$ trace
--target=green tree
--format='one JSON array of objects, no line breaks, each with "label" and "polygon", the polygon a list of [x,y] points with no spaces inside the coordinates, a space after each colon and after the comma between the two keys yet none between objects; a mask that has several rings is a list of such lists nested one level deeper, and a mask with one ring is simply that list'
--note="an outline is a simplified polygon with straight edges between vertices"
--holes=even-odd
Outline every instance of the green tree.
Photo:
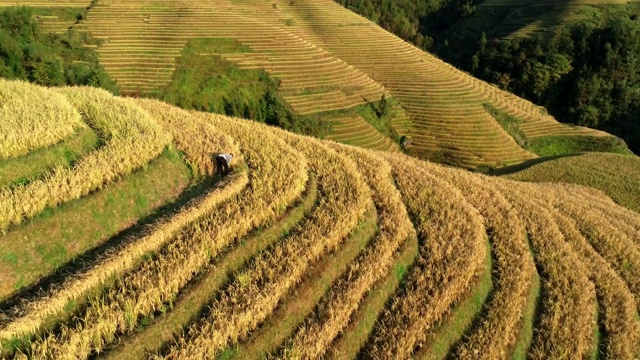
[{"label": "green tree", "polygon": [[101,66],[94,50],[84,47],[85,43],[93,40],[86,34],[76,33],[72,31],[62,34],[56,34],[46,33],[41,30],[31,8],[25,7],[9,7],[0,13],[0,77],[22,79],[49,86],[76,85],[90,85],[104,88],[114,93],[118,93],[118,88]]}]

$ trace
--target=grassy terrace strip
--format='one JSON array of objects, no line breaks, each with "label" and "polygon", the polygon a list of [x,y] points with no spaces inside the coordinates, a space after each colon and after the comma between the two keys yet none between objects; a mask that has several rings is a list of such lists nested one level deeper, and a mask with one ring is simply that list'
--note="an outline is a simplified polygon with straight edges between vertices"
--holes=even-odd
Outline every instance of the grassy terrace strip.
[{"label": "grassy terrace strip", "polygon": [[142,111],[129,100],[115,98],[106,91],[88,88],[67,88],[60,90],[78,110],[83,113],[88,124],[107,144],[79,160],[72,168],[55,168],[47,178],[35,180],[26,185],[0,190],[0,229],[5,229],[10,225],[20,223],[23,219],[36,215],[48,207],[54,207],[67,201],[79,198],[101,188],[121,176],[125,175],[146,164],[152,159],[158,156],[171,139],[148,114]]},{"label": "grassy terrace strip", "polygon": [[11,81],[0,78],[0,160],[24,155],[35,149],[55,144],[74,133],[77,127],[84,127],[79,113],[69,102],[65,97],[48,89],[20,81]]},{"label": "grassy terrace strip", "polygon": [[[483,267],[486,253],[484,227],[477,211],[467,203],[458,191],[429,173],[422,163],[407,157],[402,157],[402,164],[397,161],[398,155],[386,156],[393,169],[395,179],[421,240],[420,257],[411,271],[404,287],[393,300],[388,309],[382,315],[365,351],[368,357],[405,359],[411,357],[413,349],[425,340],[427,330],[441,319],[454,302],[468,289],[472,280]],[[420,188],[414,185],[421,184]]]},{"label": "grassy terrace strip", "polygon": [[[69,301],[80,297],[101,284],[111,277],[120,275],[136,266],[143,255],[158,251],[188,225],[215,209],[220,203],[236,196],[248,184],[248,175],[243,171],[232,175],[217,184],[216,188],[207,190],[199,197],[191,201],[169,218],[162,218],[148,230],[148,235],[131,241],[125,244],[120,248],[97,260],[95,265],[71,278],[57,288],[34,299],[16,311],[17,316],[7,322],[0,323],[0,341],[35,332],[46,318],[61,311]],[[199,128],[194,125],[194,129],[201,130],[200,134],[210,139],[211,143],[229,147],[238,153],[237,147],[225,136],[208,124],[202,124]],[[176,139],[182,145],[179,149],[188,153],[196,154],[197,150],[187,149],[191,143],[187,140],[194,134],[186,130],[174,132]],[[201,148],[204,153],[189,161],[195,164],[208,153],[208,149]],[[199,168],[206,168],[203,164]]]},{"label": "grassy terrace strip", "polygon": [[541,299],[541,284],[540,277],[536,271],[531,289],[527,295],[526,309],[522,320],[521,327],[515,342],[513,350],[509,357],[511,360],[525,360],[527,357],[527,353],[533,340],[534,323],[536,315],[539,310],[538,306]]},{"label": "grassy terrace strip", "polygon": [[78,128],[75,134],[68,137],[59,143],[45,148],[39,148],[22,157],[0,160],[0,188],[10,185],[21,184],[26,183],[44,175],[47,171],[57,165],[70,166],[82,156],[86,154],[100,146],[100,141],[95,133],[88,127]]},{"label": "grassy terrace strip", "polygon": [[233,274],[238,271],[257,253],[266,249],[282,237],[287,235],[316,206],[318,189],[314,176],[311,176],[303,198],[295,208],[291,208],[287,213],[272,226],[257,230],[247,237],[241,240],[237,247],[232,249],[195,278],[193,283],[187,287],[172,304],[169,312],[150,321],[143,329],[118,343],[117,347],[103,357],[115,360],[144,358],[145,354],[158,352],[163,346],[167,344],[202,313],[207,304],[212,302],[214,298]]},{"label": "grassy terrace strip", "polygon": [[[192,325],[187,333],[166,354],[168,358],[212,358],[226,346],[234,343],[258,326],[275,308],[280,300],[301,278],[311,263],[317,260],[329,250],[335,248],[356,224],[367,208],[369,192],[366,185],[359,175],[353,163],[315,140],[296,138],[284,132],[273,130],[277,135],[286,139],[295,149],[309,158],[310,164],[317,176],[321,197],[318,207],[311,213],[307,220],[294,230],[291,236],[280,242],[269,251],[265,252],[254,258],[248,267],[236,276],[235,280],[213,305],[206,317]],[[261,126],[255,125],[254,131]]]},{"label": "grassy terrace strip", "polygon": [[364,175],[371,190],[374,202],[378,211],[378,222],[379,232],[374,241],[359,257],[357,261],[350,265],[345,275],[331,287],[330,291],[322,300],[313,314],[295,335],[285,350],[285,357],[290,358],[317,358],[322,356],[332,342],[348,324],[350,319],[368,290],[391,270],[395,254],[407,238],[415,236],[415,231],[402,201],[401,195],[393,185],[391,169],[385,162],[363,151],[336,145],[335,148],[355,161],[360,171]]},{"label": "grassy terrace strip", "polygon": [[533,185],[501,182],[496,182],[496,186],[512,203],[524,221],[534,253],[534,258],[540,270],[542,290],[541,314],[535,329],[533,342],[528,355],[534,359],[560,358],[569,354],[576,358],[586,358],[592,352],[593,321],[595,317],[596,301],[594,285],[588,279],[589,272],[584,263],[565,241],[563,235],[554,221],[548,208],[531,203],[529,199],[532,193],[539,196],[544,190]]},{"label": "grassy terrace strip", "polygon": [[419,246],[417,236],[414,235],[405,242],[400,250],[396,255],[392,270],[382,279],[372,287],[361,302],[357,310],[353,313],[349,324],[333,342],[330,349],[326,351],[325,358],[332,359],[355,359],[362,348],[365,344],[373,329],[376,321],[379,315],[384,309],[385,303],[392,297],[406,277],[407,271],[418,256],[418,250]]},{"label": "grassy terrace strip", "polygon": [[[308,178],[306,160],[274,136],[263,136],[260,145],[254,141],[250,126],[237,120],[227,119],[222,120],[212,115],[209,119],[218,128],[238,141],[250,169],[248,188],[237,196],[190,224],[171,242],[139,267],[125,274],[117,281],[115,286],[93,301],[83,314],[71,322],[33,344],[31,350],[35,358],[49,357],[83,359],[95,352],[99,352],[119,336],[128,335],[137,328],[139,319],[163,310],[191,279],[199,271],[226,247],[256,227],[272,221],[302,194]],[[280,161],[280,156],[287,156],[289,162]]]},{"label": "grassy terrace strip", "polygon": [[0,248],[0,271],[3,275],[3,280],[0,284],[0,299],[7,300],[0,315],[0,323],[4,324],[16,313],[10,309],[18,304],[25,304],[30,294],[41,291],[65,278],[65,274],[80,266],[85,267],[102,248],[112,246],[123,238],[119,233],[130,229],[139,219],[152,216],[158,211],[164,211],[163,205],[173,203],[190,183],[191,178],[189,168],[180,160],[180,156],[175,149],[171,148],[149,163],[144,170],[137,171],[112,184],[103,190],[77,200],[69,202],[42,216],[35,218],[16,227],[1,238],[3,244]]},{"label": "grassy terrace strip", "polygon": [[599,303],[600,313],[600,321],[603,325],[604,331],[601,349],[605,352],[600,354],[600,358],[611,359],[632,359],[637,356],[640,348],[640,321],[637,316],[634,298],[625,283],[609,264],[588,242],[578,229],[575,221],[554,209],[552,214],[565,238],[576,252],[582,257],[590,272],[589,278],[594,282]]},{"label": "grassy terrace strip", "polygon": [[303,277],[300,283],[284,298],[275,310],[256,331],[251,333],[246,341],[224,350],[218,358],[223,359],[233,358],[238,359],[262,359],[278,353],[278,347],[302,325],[306,316],[311,313],[316,305],[329,290],[332,284],[344,274],[351,262],[355,260],[365,247],[369,245],[377,230],[377,215],[374,207],[371,203],[363,218],[359,220],[358,224],[340,246],[314,263],[312,265]]},{"label": "grassy terrace strip", "polygon": [[517,212],[501,193],[487,184],[486,179],[457,170],[432,167],[430,171],[458,188],[468,202],[480,211],[490,237],[496,268],[493,272],[495,279],[495,287],[482,319],[478,324],[477,328],[470,332],[455,350],[456,356],[467,359],[494,359],[504,357],[514,346],[526,307],[527,298],[536,270],[529,248],[524,225]]},{"label": "grassy terrace strip", "polygon": [[493,260],[491,252],[491,245],[487,238],[486,244],[487,248],[484,265],[484,268],[469,289],[453,307],[442,321],[435,326],[430,330],[426,341],[412,356],[413,359],[427,359],[431,360],[440,359],[445,359],[450,355],[456,344],[458,344],[469,329],[473,328],[473,324],[481,319],[483,307],[493,288],[492,272],[493,268]]}]

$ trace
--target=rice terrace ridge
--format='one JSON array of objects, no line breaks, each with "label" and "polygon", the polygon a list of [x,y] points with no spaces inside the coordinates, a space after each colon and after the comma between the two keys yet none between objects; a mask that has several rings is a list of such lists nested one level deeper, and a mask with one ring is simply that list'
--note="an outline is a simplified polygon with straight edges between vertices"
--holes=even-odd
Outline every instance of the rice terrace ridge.
[{"label": "rice terrace ridge", "polygon": [[[560,124],[542,108],[477,79],[392,35],[366,19],[329,0],[215,0],[39,1],[0,1],[1,6],[29,5],[46,32],[80,32],[99,41],[86,45],[97,52],[100,63],[119,86],[122,96],[91,86],[41,86],[19,80],[0,80],[0,359],[319,359],[585,359],[640,359],[640,160],[613,136],[602,131]],[[185,59],[226,72],[206,80],[218,85],[237,78],[256,87],[218,89],[241,97],[274,79],[291,118],[331,124],[324,140],[241,118],[182,108],[158,99],[170,86],[179,89],[192,74]],[[621,153],[554,154],[562,142],[618,145]],[[219,175],[214,154],[233,154],[229,174]]]}]

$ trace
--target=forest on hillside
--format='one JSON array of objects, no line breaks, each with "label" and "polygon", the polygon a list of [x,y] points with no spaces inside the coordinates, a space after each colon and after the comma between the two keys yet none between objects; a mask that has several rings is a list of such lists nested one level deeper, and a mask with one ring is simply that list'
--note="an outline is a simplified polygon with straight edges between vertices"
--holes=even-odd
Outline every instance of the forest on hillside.
[{"label": "forest on hillside", "polygon": [[79,85],[89,85],[106,89],[114,93],[118,93],[118,87],[100,64],[96,52],[84,45],[96,42],[86,34],[71,31],[61,34],[48,33],[42,30],[31,8],[27,7],[11,7],[0,13],[0,77],[8,79],[18,79],[48,86]]},{"label": "forest on hillside", "polygon": [[485,80],[545,107],[560,121],[605,130],[624,139],[632,151],[640,154],[640,4],[631,4],[621,11],[609,12],[605,20],[598,22],[573,22],[543,34],[525,38],[507,39],[497,36],[494,30],[506,16],[506,10],[479,8],[479,0],[335,0],[340,4],[374,21],[386,29],[481,79]]}]

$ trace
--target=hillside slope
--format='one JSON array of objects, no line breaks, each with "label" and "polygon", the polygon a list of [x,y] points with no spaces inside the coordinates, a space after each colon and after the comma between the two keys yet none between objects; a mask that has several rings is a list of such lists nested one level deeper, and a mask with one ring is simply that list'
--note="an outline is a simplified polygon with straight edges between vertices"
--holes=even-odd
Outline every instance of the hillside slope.
[{"label": "hillside slope", "polygon": [[[175,66],[175,60],[189,39],[204,38],[234,39],[250,51],[228,53],[216,52],[200,54],[204,56],[219,56],[235,64],[242,69],[264,69],[272,76],[281,79],[280,93],[297,114],[321,116],[325,121],[345,124],[343,111],[379,100],[383,94],[390,95],[382,85],[374,81],[362,72],[315,45],[289,33],[285,22],[267,23],[273,17],[271,5],[260,8],[251,4],[213,1],[204,2],[142,1],[132,2],[100,1],[88,12],[86,20],[77,25],[75,29],[89,32],[98,38],[105,39],[106,44],[98,49],[102,64],[121,85],[124,93],[152,92],[170,82]],[[368,129],[366,141],[360,143],[367,147],[384,150],[398,150],[397,145],[384,137],[359,117],[355,116],[358,125]],[[354,133],[347,141],[359,140],[359,134]]]},{"label": "hillside slope", "polygon": [[640,158],[635,156],[625,156],[616,154],[592,153],[560,158],[532,165],[522,169],[526,163],[510,168],[499,169],[498,173],[507,174],[509,178],[521,181],[542,182],[573,183],[591,187],[602,191],[618,203],[640,213],[640,162]]},{"label": "hillside slope", "polygon": [[469,166],[486,165],[498,166],[522,161],[537,156],[524,149],[525,142],[517,143],[513,133],[487,111],[486,104],[490,105],[502,113],[518,119],[518,129],[528,141],[543,136],[605,136],[609,134],[584,128],[571,127],[558,123],[541,108],[470,76],[403,41],[364,18],[344,9],[335,3],[316,0],[288,5],[283,1],[280,5],[285,17],[292,16],[301,23],[300,36],[307,36],[355,66],[364,70],[387,87],[400,101],[413,121],[413,151],[428,158]]},{"label": "hillside slope", "polygon": [[601,22],[608,16],[607,11],[625,10],[623,6],[639,0],[545,0],[541,1],[521,0],[485,0],[479,6],[479,12],[496,12],[505,14],[501,26],[495,29],[491,36],[499,36],[511,39],[551,33],[558,27],[580,22]]},{"label": "hillside slope", "polygon": [[[412,139],[407,149],[411,154],[437,161],[470,168],[481,166],[504,166],[537,157],[527,143],[549,136],[608,138],[607,133],[560,124],[543,109],[469,76],[391,35],[376,25],[328,0],[296,1],[243,1],[211,0],[204,2],[138,0],[126,3],[104,0],[96,2],[74,29],[88,32],[105,42],[98,49],[101,62],[126,93],[152,93],[172,81],[176,60],[189,39],[212,38],[237,40],[245,50],[209,52],[200,55],[221,57],[243,69],[263,69],[281,81],[280,91],[295,113],[318,118],[333,124],[334,133],[328,137],[345,143],[381,150],[398,151],[397,139],[392,139],[362,112],[368,107],[376,108],[383,95],[393,100],[384,121],[390,122],[394,132]],[[517,119],[515,128],[491,114],[487,106],[502,114]]]},{"label": "hillside slope", "polygon": [[[11,358],[85,358],[99,356],[116,359],[156,356],[160,358],[258,358],[271,354],[278,358],[426,358],[447,356],[464,359],[517,357],[558,358],[568,354],[577,359],[596,356],[613,359],[632,359],[639,356],[640,262],[640,214],[620,206],[599,191],[577,185],[524,183],[440,166],[400,154],[377,152],[296,135],[250,121],[197,112],[188,112],[154,100],[120,99],[90,88],[40,89],[61,94],[83,115],[83,121],[110,145],[118,142],[174,144],[202,183],[191,190],[186,200],[160,210],[142,227],[135,227],[71,256],[69,261],[30,283],[14,283],[14,292],[0,294],[0,356]],[[8,225],[0,242],[17,231],[27,233],[52,216],[75,216],[81,222],[84,216],[73,212],[74,198],[59,198],[64,204],[23,214],[19,224]],[[0,220],[18,206],[4,200],[33,187],[37,182],[1,188]],[[223,178],[217,177],[210,156],[218,152],[234,152],[233,171]],[[119,155],[132,165],[151,162],[158,150],[149,146]],[[79,162],[57,172],[74,176],[86,170],[87,160],[108,149],[89,151]],[[3,276],[25,260],[26,255],[0,256]],[[58,238],[55,233],[23,245],[35,249]],[[93,171],[109,178],[110,168],[95,162]],[[38,182],[55,183],[56,173],[44,172]],[[86,198],[106,192],[117,183],[106,183]],[[40,193],[32,193],[26,202],[39,200]],[[88,186],[82,183],[72,183],[71,189]]]}]

